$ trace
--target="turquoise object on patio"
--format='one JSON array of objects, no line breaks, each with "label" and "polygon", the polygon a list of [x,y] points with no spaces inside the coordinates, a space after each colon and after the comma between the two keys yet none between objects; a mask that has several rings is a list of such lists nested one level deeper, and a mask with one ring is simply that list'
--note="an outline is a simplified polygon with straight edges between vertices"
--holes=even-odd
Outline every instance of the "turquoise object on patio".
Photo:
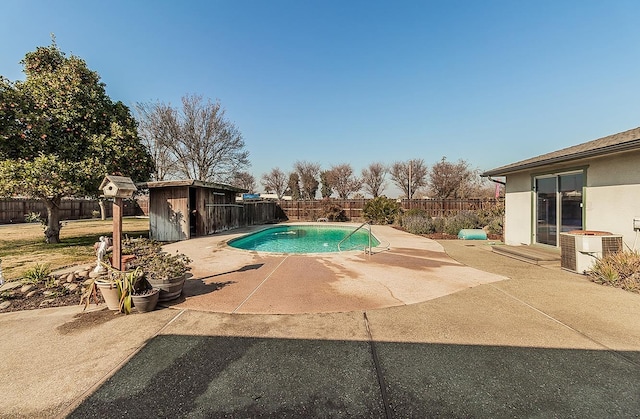
[{"label": "turquoise object on patio", "polygon": [[485,231],[481,229],[463,229],[459,231],[458,236],[459,239],[470,240],[486,240],[487,236]]}]

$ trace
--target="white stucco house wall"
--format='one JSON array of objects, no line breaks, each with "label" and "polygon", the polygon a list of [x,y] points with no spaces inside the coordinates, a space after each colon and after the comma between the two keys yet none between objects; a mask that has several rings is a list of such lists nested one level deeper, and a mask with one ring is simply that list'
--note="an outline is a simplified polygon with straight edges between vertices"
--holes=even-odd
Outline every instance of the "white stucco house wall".
[{"label": "white stucco house wall", "polygon": [[622,235],[624,243],[630,248],[636,244],[636,249],[640,248],[640,238],[636,239],[640,225],[640,127],[493,169],[482,174],[486,177],[506,177],[504,240],[507,245],[539,245],[559,247],[560,242],[559,233],[574,230],[586,230],[603,231]]}]

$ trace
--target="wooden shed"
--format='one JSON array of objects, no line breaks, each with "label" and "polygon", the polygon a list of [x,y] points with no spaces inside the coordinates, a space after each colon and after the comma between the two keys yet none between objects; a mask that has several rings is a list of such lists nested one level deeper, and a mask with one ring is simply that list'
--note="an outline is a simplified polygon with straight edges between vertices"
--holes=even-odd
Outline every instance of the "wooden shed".
[{"label": "wooden shed", "polygon": [[173,180],[141,183],[137,185],[139,189],[149,189],[149,204],[150,238],[159,241],[177,241],[210,234],[239,227],[244,225],[244,206],[236,203],[236,195],[247,191],[233,186],[194,180]]}]

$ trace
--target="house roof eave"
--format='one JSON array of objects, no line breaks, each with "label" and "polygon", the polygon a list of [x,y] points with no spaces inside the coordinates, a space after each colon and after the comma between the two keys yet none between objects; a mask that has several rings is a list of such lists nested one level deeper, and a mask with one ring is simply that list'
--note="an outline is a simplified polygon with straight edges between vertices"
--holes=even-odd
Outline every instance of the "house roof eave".
[{"label": "house roof eave", "polygon": [[550,165],[572,161],[587,158],[604,156],[623,152],[636,150],[640,149],[640,139],[635,140],[594,149],[558,156],[546,158],[543,156],[537,158],[526,160],[487,171],[481,174],[482,177],[497,176],[504,176],[518,172]]}]

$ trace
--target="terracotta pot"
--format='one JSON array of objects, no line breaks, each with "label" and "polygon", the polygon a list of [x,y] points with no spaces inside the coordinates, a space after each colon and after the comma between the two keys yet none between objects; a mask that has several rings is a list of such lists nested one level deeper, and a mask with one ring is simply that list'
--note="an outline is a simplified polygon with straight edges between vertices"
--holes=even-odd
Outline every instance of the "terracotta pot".
[{"label": "terracotta pot", "polygon": [[169,280],[156,280],[148,279],[148,282],[153,286],[151,287],[160,289],[159,298],[159,302],[169,301],[178,298],[182,292],[183,287],[186,279],[186,272],[184,274],[178,277],[167,279]]},{"label": "terracotta pot", "polygon": [[95,283],[98,288],[99,288],[103,298],[109,310],[120,311],[120,302],[119,293],[117,287],[113,282],[107,281],[96,280]]},{"label": "terracotta pot", "polygon": [[160,293],[160,289],[154,288],[152,292],[142,295],[138,295],[132,294],[133,304],[137,311],[142,313],[147,312],[153,311],[157,304]]}]

